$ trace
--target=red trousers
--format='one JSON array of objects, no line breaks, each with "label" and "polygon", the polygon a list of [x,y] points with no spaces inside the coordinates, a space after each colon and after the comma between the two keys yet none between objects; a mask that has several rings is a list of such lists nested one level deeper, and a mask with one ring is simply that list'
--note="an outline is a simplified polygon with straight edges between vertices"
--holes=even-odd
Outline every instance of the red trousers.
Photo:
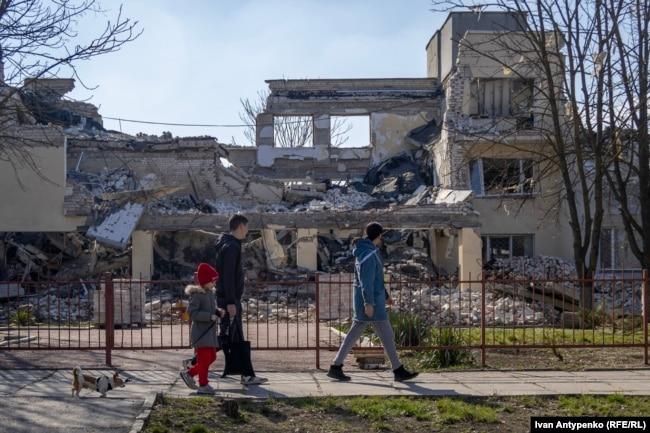
[{"label": "red trousers", "polygon": [[217,356],[215,347],[201,347],[195,349],[196,359],[197,357],[196,364],[188,370],[189,374],[194,377],[194,376],[198,375],[199,379],[199,385],[203,386],[208,384],[208,373],[210,365],[215,361]]}]

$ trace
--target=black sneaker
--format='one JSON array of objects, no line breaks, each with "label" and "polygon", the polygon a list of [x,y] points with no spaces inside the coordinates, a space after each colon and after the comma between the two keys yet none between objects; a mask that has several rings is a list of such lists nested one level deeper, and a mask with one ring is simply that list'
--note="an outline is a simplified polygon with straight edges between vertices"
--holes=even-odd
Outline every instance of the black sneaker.
[{"label": "black sneaker", "polygon": [[410,380],[418,376],[419,373],[415,372],[410,372],[407,370],[402,366],[400,366],[400,367],[394,370],[393,369],[394,376],[394,380],[398,382],[402,382],[405,381]]},{"label": "black sneaker", "polygon": [[327,374],[327,376],[333,379],[340,381],[349,381],[352,379],[351,378],[343,373],[342,366],[332,365],[331,365]]}]

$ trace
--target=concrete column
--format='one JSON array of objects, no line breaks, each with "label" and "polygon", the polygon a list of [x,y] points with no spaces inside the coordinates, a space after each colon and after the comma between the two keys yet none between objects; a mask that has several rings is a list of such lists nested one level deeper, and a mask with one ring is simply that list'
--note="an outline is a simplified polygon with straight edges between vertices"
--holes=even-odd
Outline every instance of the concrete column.
[{"label": "concrete column", "polygon": [[317,252],[318,244],[317,235],[318,229],[298,229],[297,234],[298,238],[296,255],[297,265],[299,267],[314,271],[317,271]]},{"label": "concrete column", "polygon": [[274,118],[273,114],[267,113],[262,113],[257,115],[256,122],[256,146],[274,146]]},{"label": "concrete column", "polygon": [[437,241],[436,230],[430,228],[427,233],[428,234],[429,250],[429,258],[431,262],[434,267],[440,267],[438,256],[438,248]]},{"label": "concrete column", "polygon": [[481,286],[477,283],[467,283],[467,281],[476,281],[480,280],[482,269],[482,242],[480,236],[474,229],[468,228],[462,228],[459,232],[458,237],[459,241],[458,245],[459,261],[459,276],[461,283],[461,290],[467,290],[471,287],[472,290],[479,290]]},{"label": "concrete column", "polygon": [[261,231],[267,259],[267,265],[276,269],[280,269],[286,266],[286,255],[283,247],[277,240],[277,235],[275,230],[269,229],[263,229]]},{"label": "concrete column", "polygon": [[131,266],[132,278],[146,280],[151,280],[154,265],[153,232],[136,230],[132,234]]},{"label": "concrete column", "polygon": [[331,143],[331,132],[330,117],[327,113],[323,115],[315,115],[313,118],[313,125],[314,129],[313,134],[313,141],[314,147],[321,146],[325,147],[329,147]]}]

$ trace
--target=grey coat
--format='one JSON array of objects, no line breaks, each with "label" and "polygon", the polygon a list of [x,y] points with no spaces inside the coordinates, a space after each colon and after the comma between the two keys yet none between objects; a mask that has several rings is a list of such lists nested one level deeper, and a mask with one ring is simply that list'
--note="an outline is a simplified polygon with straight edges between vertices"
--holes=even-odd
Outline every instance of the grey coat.
[{"label": "grey coat", "polygon": [[217,336],[218,325],[212,319],[212,315],[216,315],[217,305],[216,298],[214,290],[206,290],[199,286],[195,285],[186,286],[185,293],[190,296],[188,311],[191,320],[190,341],[193,348],[208,347],[219,347]]}]

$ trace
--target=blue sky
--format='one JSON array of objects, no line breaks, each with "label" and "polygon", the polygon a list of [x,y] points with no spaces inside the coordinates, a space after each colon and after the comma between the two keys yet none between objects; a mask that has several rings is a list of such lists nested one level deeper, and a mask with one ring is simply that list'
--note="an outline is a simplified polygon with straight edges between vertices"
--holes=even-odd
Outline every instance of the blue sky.
[{"label": "blue sky", "polygon": [[[140,38],[119,51],[79,65],[79,73],[88,86],[99,86],[91,91],[78,87],[70,96],[79,99],[90,98],[104,116],[171,122],[204,123],[239,123],[240,98],[252,97],[265,86],[264,80],[275,78],[329,78],[422,77],[426,75],[425,44],[444,19],[446,15],[430,12],[430,0],[391,1],[387,0],[364,1],[344,0],[319,1],[207,0],[176,1],[168,0],[128,0],[123,8],[125,15],[139,20],[144,32]],[[238,144],[245,142],[240,129],[160,126],[122,123],[122,130],[128,133],[143,132],[159,134],[167,130],[176,135],[212,135],[229,144],[233,135]],[[97,32],[101,23],[100,18],[89,18],[80,24],[80,32]],[[110,12],[119,2],[103,0],[102,6]],[[105,120],[106,128],[120,130],[118,121]]]}]

